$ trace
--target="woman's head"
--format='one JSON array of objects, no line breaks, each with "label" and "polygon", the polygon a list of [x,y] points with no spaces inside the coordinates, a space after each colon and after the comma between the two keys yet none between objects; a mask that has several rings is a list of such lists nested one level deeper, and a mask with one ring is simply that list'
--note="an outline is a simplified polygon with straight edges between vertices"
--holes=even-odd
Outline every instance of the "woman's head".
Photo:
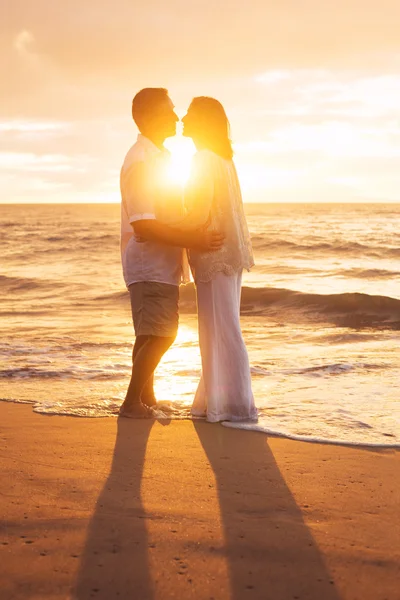
[{"label": "woman's head", "polygon": [[224,109],[222,105],[218,100],[208,97],[197,97],[192,100],[187,113],[182,120],[184,126],[183,135],[192,138],[194,142],[204,148],[206,148],[227,159],[232,159],[233,153],[230,137],[230,125]]}]

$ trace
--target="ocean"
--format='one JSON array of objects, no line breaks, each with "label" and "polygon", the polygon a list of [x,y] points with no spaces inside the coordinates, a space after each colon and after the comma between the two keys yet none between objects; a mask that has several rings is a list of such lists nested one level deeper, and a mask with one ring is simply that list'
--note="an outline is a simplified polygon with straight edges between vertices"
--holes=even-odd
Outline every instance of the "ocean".
[{"label": "ocean", "polygon": [[[255,252],[256,267],[243,277],[242,328],[249,353],[253,379],[253,389],[260,415],[258,424],[224,424],[307,441],[400,448],[400,204],[254,204],[245,206]],[[119,205],[0,205],[1,258],[0,277],[0,400],[32,404],[34,412],[96,418],[117,414],[129,380],[133,335],[128,294],[123,284],[119,252]],[[181,288],[181,314],[179,335],[174,345],[165,356],[156,373],[156,394],[161,403],[159,418],[189,418],[189,410],[200,374],[195,298],[192,284]]]}]

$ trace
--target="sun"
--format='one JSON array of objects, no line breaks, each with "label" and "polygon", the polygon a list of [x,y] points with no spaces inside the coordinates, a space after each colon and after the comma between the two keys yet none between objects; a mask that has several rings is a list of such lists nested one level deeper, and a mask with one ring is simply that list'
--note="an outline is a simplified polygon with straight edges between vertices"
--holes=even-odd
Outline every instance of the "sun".
[{"label": "sun", "polygon": [[177,137],[167,139],[165,145],[171,153],[171,162],[168,171],[168,178],[174,183],[183,185],[187,182],[190,172],[191,163],[195,150],[192,141],[181,136],[175,136]]}]

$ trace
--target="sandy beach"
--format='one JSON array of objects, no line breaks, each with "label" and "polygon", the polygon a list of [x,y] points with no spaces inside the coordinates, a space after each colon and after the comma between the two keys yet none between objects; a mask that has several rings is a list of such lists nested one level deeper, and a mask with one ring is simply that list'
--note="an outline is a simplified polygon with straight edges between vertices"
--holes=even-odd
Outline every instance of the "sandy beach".
[{"label": "sandy beach", "polygon": [[203,600],[248,599],[277,600],[301,599],[308,600],[398,600],[400,544],[399,504],[400,453],[390,450],[381,451],[295,442],[204,423],[141,421],[44,416],[33,413],[31,406],[0,403],[1,465],[1,596],[3,600],[108,599],[163,600],[185,598]]}]

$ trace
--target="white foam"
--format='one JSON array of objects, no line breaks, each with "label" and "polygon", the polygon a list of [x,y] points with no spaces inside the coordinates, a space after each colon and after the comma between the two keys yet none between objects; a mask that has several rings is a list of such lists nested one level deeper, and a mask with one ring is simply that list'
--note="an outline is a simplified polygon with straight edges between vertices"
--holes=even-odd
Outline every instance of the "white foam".
[{"label": "white foam", "polygon": [[367,441],[361,442],[342,439],[330,439],[322,437],[293,434],[292,433],[271,429],[255,423],[242,423],[225,421],[221,424],[226,427],[264,433],[276,437],[284,438],[297,441],[334,445],[360,447],[389,448],[400,448],[400,443],[389,443],[385,444],[380,442],[375,443]]}]

